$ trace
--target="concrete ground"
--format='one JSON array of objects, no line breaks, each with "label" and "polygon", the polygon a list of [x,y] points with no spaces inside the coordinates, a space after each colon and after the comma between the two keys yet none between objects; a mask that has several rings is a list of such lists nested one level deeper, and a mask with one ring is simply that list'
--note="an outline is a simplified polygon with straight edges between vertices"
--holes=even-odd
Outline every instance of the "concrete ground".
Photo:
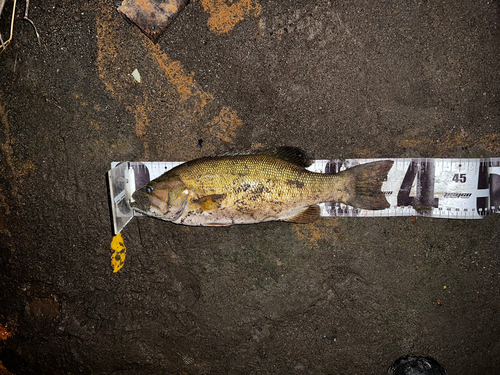
[{"label": "concrete ground", "polygon": [[[500,374],[499,275],[500,214],[490,215],[482,220],[452,220],[421,218],[324,218],[312,224],[269,223],[225,228],[186,227],[147,218],[135,218],[122,232],[127,254],[125,266],[114,274],[110,265],[112,239],[105,174],[113,160],[186,160],[229,150],[244,150],[281,145],[297,146],[322,159],[368,157],[500,157],[500,11],[498,1],[334,1],[192,0],[155,44],[116,11],[116,1],[32,1],[29,14],[40,34],[39,46],[31,24],[21,20],[25,7],[19,1],[13,41],[0,56],[0,349],[0,374],[245,374],[383,374],[394,359],[407,354],[432,356],[451,374]],[[8,34],[9,1],[0,22],[3,38]],[[130,75],[136,68],[141,74],[141,84]]]}]

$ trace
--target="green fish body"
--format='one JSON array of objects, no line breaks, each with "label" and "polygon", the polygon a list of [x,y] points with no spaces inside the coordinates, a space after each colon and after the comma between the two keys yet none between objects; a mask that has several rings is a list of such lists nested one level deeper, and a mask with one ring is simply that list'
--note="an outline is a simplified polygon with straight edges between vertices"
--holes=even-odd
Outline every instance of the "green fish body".
[{"label": "green fish body", "polygon": [[146,215],[179,224],[201,226],[226,226],[236,224],[246,224],[270,221],[284,221],[298,223],[314,222],[320,215],[318,203],[330,201],[340,202],[359,208],[377,210],[390,207],[380,187],[394,161],[387,160],[360,165],[336,174],[326,174],[310,172],[305,168],[311,164],[302,150],[286,147],[277,150],[251,154],[226,155],[196,159],[177,166],[133,193],[131,205],[133,209]]}]

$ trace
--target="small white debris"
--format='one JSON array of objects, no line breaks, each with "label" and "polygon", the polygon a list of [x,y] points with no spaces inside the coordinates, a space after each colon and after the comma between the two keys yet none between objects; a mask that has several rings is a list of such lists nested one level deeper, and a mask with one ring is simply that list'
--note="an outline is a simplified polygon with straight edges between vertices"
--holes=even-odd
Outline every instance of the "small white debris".
[{"label": "small white debris", "polygon": [[141,77],[139,72],[138,69],[135,69],[132,73],[133,78],[139,83],[141,83]]}]

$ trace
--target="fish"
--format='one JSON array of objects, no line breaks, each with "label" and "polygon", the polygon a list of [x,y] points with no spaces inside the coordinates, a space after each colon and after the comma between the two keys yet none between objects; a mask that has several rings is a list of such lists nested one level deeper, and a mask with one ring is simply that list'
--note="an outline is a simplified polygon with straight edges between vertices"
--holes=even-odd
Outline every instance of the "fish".
[{"label": "fish", "polygon": [[156,178],[134,192],[130,204],[135,211],[148,216],[178,224],[194,226],[228,226],[236,224],[248,224],[272,221],[280,221],[296,223],[310,223],[316,221],[320,215],[319,203],[332,201],[339,202],[361,209],[380,210],[390,207],[381,188],[393,163],[391,159],[362,164],[335,174],[327,174],[311,172],[306,169],[313,162],[302,149],[291,147],[281,147],[274,149],[258,152],[227,154],[195,159],[179,165]]}]

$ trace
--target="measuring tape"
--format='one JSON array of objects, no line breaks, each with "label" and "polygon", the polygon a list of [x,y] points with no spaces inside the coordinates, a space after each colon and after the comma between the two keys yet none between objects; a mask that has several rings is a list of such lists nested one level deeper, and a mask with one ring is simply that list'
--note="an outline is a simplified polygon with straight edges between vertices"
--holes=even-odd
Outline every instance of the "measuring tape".
[{"label": "measuring tape", "polygon": [[[500,213],[500,158],[476,159],[389,158],[382,159],[371,159],[323,160],[316,160],[307,170],[319,173],[337,173],[360,164],[383,160],[393,160],[394,164],[387,175],[387,179],[381,187],[391,207],[375,211],[354,208],[338,202],[325,202],[320,204],[321,216],[330,217],[372,217],[417,216],[452,219],[480,219],[491,213]],[[182,162],[113,162],[108,173],[108,183],[114,232],[118,234],[134,216],[141,215],[130,208],[129,202],[133,192]]]}]

